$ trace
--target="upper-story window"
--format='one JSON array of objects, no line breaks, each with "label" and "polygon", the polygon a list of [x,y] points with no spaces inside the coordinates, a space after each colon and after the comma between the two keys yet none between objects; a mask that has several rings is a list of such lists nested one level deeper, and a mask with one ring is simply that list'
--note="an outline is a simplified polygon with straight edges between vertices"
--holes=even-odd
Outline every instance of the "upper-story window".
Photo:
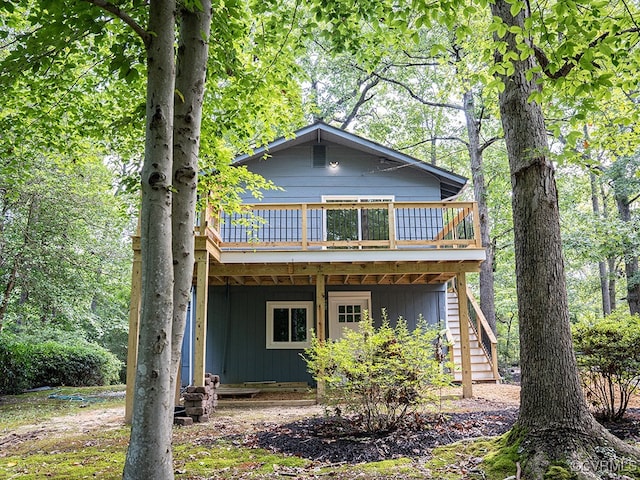
[{"label": "upper-story window", "polygon": [[[357,208],[353,209],[330,209],[326,210],[324,221],[324,240],[329,241],[336,241],[389,240],[389,213],[387,208]],[[329,203],[353,202],[357,203],[376,202],[394,202],[394,196],[340,196],[328,195],[322,197],[322,201]]]}]

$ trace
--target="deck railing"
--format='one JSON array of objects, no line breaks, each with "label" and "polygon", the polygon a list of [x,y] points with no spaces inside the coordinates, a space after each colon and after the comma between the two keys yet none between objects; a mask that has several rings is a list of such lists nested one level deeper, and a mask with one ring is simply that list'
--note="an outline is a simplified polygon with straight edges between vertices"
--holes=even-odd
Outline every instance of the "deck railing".
[{"label": "deck railing", "polygon": [[400,248],[481,248],[477,207],[474,202],[321,202],[293,204],[248,204],[241,213],[228,214],[207,209],[202,215],[198,233],[209,237],[223,250],[290,250]]}]

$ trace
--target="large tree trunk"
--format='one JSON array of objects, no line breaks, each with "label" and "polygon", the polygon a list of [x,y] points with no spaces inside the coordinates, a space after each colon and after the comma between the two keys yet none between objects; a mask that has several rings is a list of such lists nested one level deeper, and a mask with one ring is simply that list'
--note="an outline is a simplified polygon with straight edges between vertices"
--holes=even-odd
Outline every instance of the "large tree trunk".
[{"label": "large tree trunk", "polygon": [[474,98],[472,91],[466,91],[463,97],[463,103],[469,141],[468,148],[470,158],[475,200],[478,206],[480,225],[480,233],[482,245],[486,252],[486,260],[481,264],[479,277],[480,289],[480,305],[489,325],[493,332],[497,333],[496,322],[494,281],[494,251],[490,236],[490,226],[488,208],[486,198],[486,188],[482,163],[482,150],[480,144],[480,126],[475,114]]},{"label": "large tree trunk", "polygon": [[[638,257],[632,248],[625,251],[624,262],[625,260],[625,273],[627,284],[627,301],[629,308],[631,314],[640,314],[640,277]],[[620,219],[624,222],[631,222],[630,200],[627,196],[616,193],[616,202]]]},{"label": "large tree trunk", "polygon": [[145,155],[142,176],[141,235],[142,269],[142,286],[139,343],[131,434],[123,475],[124,479],[148,479],[161,480],[174,478],[171,445],[173,395],[170,376],[173,297],[172,240],[171,229],[171,189],[173,133],[173,104],[175,81],[174,52],[175,2],[171,0],[151,0],[148,31],[153,32],[147,46],[147,66],[148,70]]},{"label": "large tree trunk", "polygon": [[186,321],[186,315],[193,278],[194,260],[194,229],[197,194],[198,159],[200,143],[200,135],[208,50],[208,42],[211,23],[211,0],[202,0],[202,11],[191,11],[183,7],[179,11],[180,28],[179,33],[180,42],[178,50],[177,62],[174,131],[173,172],[173,205],[172,222],[174,279],[172,345],[171,365],[172,389],[176,388]]},{"label": "large tree trunk", "polygon": [[[513,61],[515,72],[502,78],[506,86],[499,99],[511,174],[517,290],[520,327],[520,339],[522,380],[520,414],[511,440],[520,442],[526,478],[542,478],[552,462],[564,462],[573,470],[583,469],[577,478],[598,478],[588,467],[597,468],[598,456],[594,446],[606,444],[639,459],[639,453],[616,439],[595,422],[583,397],[572,345],[561,243],[557,193],[553,166],[550,160],[543,114],[539,104],[528,101],[529,96],[538,89],[536,76],[527,80],[526,73],[536,66],[533,57],[522,61]],[[508,25],[524,31],[525,12],[521,11],[514,19],[510,12],[511,4],[504,0],[497,0],[491,5],[492,13]],[[508,32],[502,40],[507,42],[507,51],[518,52],[515,34]],[[502,56],[496,52],[496,61],[502,61]]]}]

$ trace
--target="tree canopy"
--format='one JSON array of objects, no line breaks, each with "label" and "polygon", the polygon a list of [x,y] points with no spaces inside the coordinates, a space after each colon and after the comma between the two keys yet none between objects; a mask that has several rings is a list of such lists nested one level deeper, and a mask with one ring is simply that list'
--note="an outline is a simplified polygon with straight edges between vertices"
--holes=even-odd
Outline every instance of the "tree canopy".
[{"label": "tree canopy", "polygon": [[[503,359],[513,361],[511,326],[519,321],[525,333],[541,326],[543,303],[559,338],[568,333],[567,322],[591,311],[610,309],[623,297],[632,311],[640,303],[637,236],[638,164],[637,92],[638,48],[637,5],[622,1],[503,2],[445,0],[434,3],[418,0],[405,4],[383,0],[364,3],[352,0],[219,2],[209,8],[205,2],[31,0],[24,2],[0,0],[0,132],[0,325],[20,332],[39,322],[64,330],[81,324],[88,337],[100,338],[110,315],[123,321],[126,298],[126,246],[142,171],[143,203],[160,190],[156,204],[176,199],[195,182],[173,185],[175,155],[159,168],[149,141],[162,117],[164,142],[172,150],[186,143],[174,121],[180,117],[180,105],[202,105],[202,125],[192,132],[198,146],[185,156],[200,160],[188,166],[202,196],[228,209],[239,208],[239,188],[256,193],[273,186],[243,169],[228,167],[232,158],[317,117],[471,177],[486,204],[487,237],[482,241],[496,258],[487,264],[495,277],[497,329],[507,336]],[[197,79],[181,87],[171,72],[186,50],[179,23],[210,10],[210,42],[203,28],[199,39],[206,43],[206,83],[191,91]],[[554,271],[554,303],[527,302],[527,290],[548,273],[527,262],[540,248],[545,237],[557,265],[566,259],[567,285],[564,267]],[[549,207],[551,222],[534,231],[526,221],[533,197]],[[167,218],[167,211],[145,204],[142,237],[154,237],[148,227]],[[152,80],[165,81],[163,107],[148,83]],[[556,346],[571,371],[574,362],[567,343]],[[160,6],[172,18],[151,17],[151,9]],[[515,301],[513,266],[517,265],[519,309]],[[534,339],[521,335],[526,359]],[[543,193],[531,185],[543,176],[548,187]],[[163,53],[150,54],[166,34]],[[172,311],[179,302],[177,295],[165,304]],[[167,62],[164,71],[152,71],[160,60]],[[529,372],[541,366],[528,358]],[[564,255],[559,254],[561,226]],[[173,280],[167,276],[163,297]],[[529,126],[518,132],[528,114]],[[552,268],[548,257],[538,262]],[[559,191],[554,201],[556,175]]]}]

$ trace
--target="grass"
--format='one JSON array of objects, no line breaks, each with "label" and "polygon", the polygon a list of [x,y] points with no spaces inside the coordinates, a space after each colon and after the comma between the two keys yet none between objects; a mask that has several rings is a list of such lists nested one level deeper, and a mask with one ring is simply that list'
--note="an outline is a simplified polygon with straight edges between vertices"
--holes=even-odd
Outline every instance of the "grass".
[{"label": "grass", "polygon": [[[71,414],[83,410],[96,410],[124,405],[124,398],[104,396],[108,393],[125,391],[124,385],[112,385],[114,386],[90,387],[61,387],[18,395],[0,397],[0,434],[6,433],[24,425],[33,425],[53,417]],[[49,398],[50,395],[63,396],[71,396],[84,399],[84,401],[58,398]]]}]

